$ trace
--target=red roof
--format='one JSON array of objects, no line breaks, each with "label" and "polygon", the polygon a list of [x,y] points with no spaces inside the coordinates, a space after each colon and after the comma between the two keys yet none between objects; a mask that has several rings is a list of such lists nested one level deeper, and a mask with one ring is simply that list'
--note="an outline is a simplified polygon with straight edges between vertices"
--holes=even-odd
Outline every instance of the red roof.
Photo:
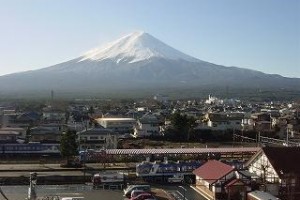
[{"label": "red roof", "polygon": [[238,179],[233,179],[233,180],[226,184],[225,187],[228,187],[236,185],[236,183],[241,183],[242,185],[246,185],[245,184],[242,180]]},{"label": "red roof", "polygon": [[234,169],[232,166],[228,165],[216,160],[210,160],[208,161],[200,167],[194,170],[193,173],[194,174],[202,178],[211,184],[215,182],[220,179],[234,170]]}]

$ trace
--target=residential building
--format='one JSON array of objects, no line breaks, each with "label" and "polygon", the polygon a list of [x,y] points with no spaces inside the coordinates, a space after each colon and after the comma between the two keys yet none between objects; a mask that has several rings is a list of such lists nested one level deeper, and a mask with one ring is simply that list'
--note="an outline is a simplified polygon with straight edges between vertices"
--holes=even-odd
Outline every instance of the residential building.
[{"label": "residential building", "polygon": [[247,191],[250,191],[250,188],[246,185],[245,181],[237,176],[237,170],[231,166],[216,160],[209,160],[200,167],[194,170],[193,173],[196,177],[196,187],[200,192],[204,196],[208,199],[212,200],[235,199],[241,199],[245,198]]},{"label": "residential building", "polygon": [[251,116],[254,122],[254,130],[258,131],[259,132],[267,132],[272,131],[272,123],[271,114],[267,113],[256,113]]},{"label": "residential building", "polygon": [[58,129],[60,128],[42,126],[38,126],[30,129],[30,137],[29,141],[32,142],[52,143],[59,143],[61,139],[62,134],[62,130]]},{"label": "residential building", "polygon": [[0,143],[17,143],[17,139],[19,135],[19,133],[15,131],[6,131],[0,130]]},{"label": "residential building", "polygon": [[287,132],[289,135],[289,137],[293,138],[300,139],[300,123],[298,124],[288,124],[287,127]]},{"label": "residential building", "polygon": [[112,130],[114,132],[122,134],[129,133],[133,133],[134,127],[136,124],[136,120],[133,118],[97,118],[96,120],[98,124],[102,126],[103,128]]},{"label": "residential building", "polygon": [[65,122],[66,118],[66,112],[61,110],[50,107],[48,107],[44,109],[42,115],[42,119],[44,122],[45,123],[56,123]]},{"label": "residential building", "polygon": [[244,117],[244,114],[242,113],[209,113],[206,115],[207,121],[207,127],[213,130],[241,130],[242,126],[242,121]]},{"label": "residential building", "polygon": [[134,137],[144,137],[154,135],[159,135],[160,133],[160,126],[164,123],[160,121],[156,115],[149,113],[147,113],[141,118],[137,121],[137,124],[134,129]]},{"label": "residential building", "polygon": [[283,199],[296,200],[300,199],[300,147],[264,147],[256,154],[246,163],[246,167],[248,167],[249,171],[258,175],[261,179],[261,185],[264,190],[276,196],[282,197]]},{"label": "residential building", "polygon": [[13,127],[2,127],[1,129],[0,127],[0,131],[8,131],[17,132],[18,134],[18,138],[25,138],[26,134],[26,130],[25,128]]},{"label": "residential building", "polygon": [[105,149],[110,149],[117,148],[118,140],[118,134],[108,129],[100,128],[94,128],[86,130],[77,133],[77,137],[79,142],[79,149],[82,150],[92,149],[96,150]]}]

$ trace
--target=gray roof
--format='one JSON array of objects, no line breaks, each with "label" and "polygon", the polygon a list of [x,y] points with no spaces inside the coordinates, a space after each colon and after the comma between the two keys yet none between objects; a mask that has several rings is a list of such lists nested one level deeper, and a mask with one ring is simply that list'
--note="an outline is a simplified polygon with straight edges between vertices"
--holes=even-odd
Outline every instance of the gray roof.
[{"label": "gray roof", "polygon": [[118,134],[109,129],[101,128],[93,128],[91,129],[85,130],[80,132],[80,135],[101,135],[114,134]]}]

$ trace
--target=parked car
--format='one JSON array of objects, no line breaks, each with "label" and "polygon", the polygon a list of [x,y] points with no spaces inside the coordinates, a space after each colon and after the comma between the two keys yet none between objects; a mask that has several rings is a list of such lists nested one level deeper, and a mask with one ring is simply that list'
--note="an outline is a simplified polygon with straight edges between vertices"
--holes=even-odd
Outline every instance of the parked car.
[{"label": "parked car", "polygon": [[177,174],[172,177],[168,178],[168,182],[171,183],[183,183],[184,181],[184,175],[180,174]]},{"label": "parked car", "polygon": [[147,193],[151,192],[151,186],[149,185],[130,185],[125,189],[124,190],[124,196],[128,198],[132,197],[131,196],[131,192],[134,190],[141,190],[145,192],[149,192]]},{"label": "parked car", "polygon": [[141,194],[148,193],[150,192],[146,192],[143,190],[133,190],[131,193],[131,198],[135,197]]},{"label": "parked car", "polygon": [[156,199],[152,194],[148,193],[141,193],[143,194],[139,194],[138,196],[130,198],[130,200],[147,200],[145,199],[150,200],[156,200]]}]

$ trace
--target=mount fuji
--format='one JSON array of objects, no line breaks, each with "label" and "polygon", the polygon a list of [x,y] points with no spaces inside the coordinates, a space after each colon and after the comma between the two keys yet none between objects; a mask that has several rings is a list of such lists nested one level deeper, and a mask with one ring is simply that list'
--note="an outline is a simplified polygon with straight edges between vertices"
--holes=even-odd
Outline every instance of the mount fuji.
[{"label": "mount fuji", "polygon": [[107,91],[117,89],[134,89],[165,88],[192,88],[211,87],[211,88],[228,86],[238,88],[285,88],[296,89],[300,84],[300,78],[288,78],[277,75],[266,74],[258,71],[235,67],[227,67],[203,61],[185,54],[169,46],[145,32],[134,32],[102,47],[94,49],[75,59],[49,67],[36,70],[11,74],[0,77],[0,92],[11,91],[23,91],[54,90],[77,91],[93,90],[98,91]]}]

